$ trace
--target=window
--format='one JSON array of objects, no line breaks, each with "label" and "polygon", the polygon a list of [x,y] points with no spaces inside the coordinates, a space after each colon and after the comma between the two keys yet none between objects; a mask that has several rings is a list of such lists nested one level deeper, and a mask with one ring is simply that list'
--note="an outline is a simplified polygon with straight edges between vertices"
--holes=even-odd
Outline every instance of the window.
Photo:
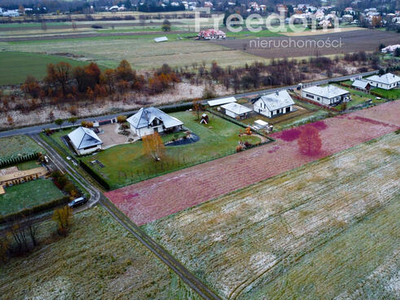
[{"label": "window", "polygon": [[314,96],[310,94],[306,94],[306,97],[313,99],[314,99]]}]

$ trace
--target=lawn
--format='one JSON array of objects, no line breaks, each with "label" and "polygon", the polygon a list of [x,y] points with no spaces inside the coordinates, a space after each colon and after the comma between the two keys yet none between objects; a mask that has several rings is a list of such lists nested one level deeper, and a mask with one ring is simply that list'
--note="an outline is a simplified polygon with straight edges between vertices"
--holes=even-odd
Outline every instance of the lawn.
[{"label": "lawn", "polygon": [[145,247],[132,236],[105,211],[99,207],[74,215],[72,229],[66,238],[55,238],[52,234],[56,225],[51,221],[40,224],[38,229],[40,245],[34,252],[22,257],[14,258],[4,265],[0,265],[0,293],[3,299],[168,299],[201,299],[181,279],[160,261]]},{"label": "lawn", "polygon": [[306,102],[302,102],[295,100],[296,105],[294,107],[297,111],[282,115],[277,117],[271,118],[266,117],[262,115],[256,113],[250,118],[243,120],[243,123],[253,125],[256,120],[260,119],[274,126],[274,131],[279,131],[283,130],[287,128],[298,126],[311,122],[327,118],[331,114],[320,107]]},{"label": "lawn", "polygon": [[351,101],[347,103],[347,109],[351,108],[358,105],[363,104],[368,100],[371,99],[373,103],[379,104],[384,102],[384,100],[377,100],[375,95],[369,94],[368,94],[358,90],[348,87],[341,86],[339,85],[335,85],[338,87],[342,89],[344,89],[350,92],[351,96]]},{"label": "lawn", "polygon": [[399,88],[388,90],[383,89],[379,88],[374,88],[370,91],[372,91],[378,95],[383,98],[396,100],[399,99],[400,99],[400,90]]},{"label": "lawn", "polygon": [[[267,180],[142,226],[148,233],[224,299],[299,299],[332,299],[339,295],[352,298],[375,299],[374,295],[386,295],[393,299],[398,299],[394,286],[398,281],[400,242],[400,188],[398,182],[400,163],[400,134],[391,133],[385,136],[292,170]],[[378,285],[375,277],[382,278]]]},{"label": "lawn", "polygon": [[37,144],[30,138],[26,136],[20,135],[21,136],[6,137],[0,139],[0,165],[5,162],[15,159],[19,157],[26,157],[32,155],[36,153],[44,153],[45,151]]},{"label": "lawn", "polygon": [[25,161],[27,162],[20,163],[16,165],[19,170],[27,170],[35,168],[40,167],[40,164],[35,160],[31,160],[29,161]]},{"label": "lawn", "polygon": [[24,82],[28,74],[34,76],[41,81],[46,74],[46,65],[50,63],[57,63],[61,61],[67,62],[74,66],[82,65],[85,63],[64,57],[48,55],[36,53],[12,52],[4,51],[0,53],[0,64],[2,67],[2,72],[0,72],[0,85],[18,84]]},{"label": "lawn", "polygon": [[[130,144],[122,145],[111,148],[94,155],[82,158],[89,166],[92,160],[98,160],[106,167],[102,168],[97,165],[91,167],[111,185],[112,189],[124,186],[133,182],[140,181],[149,177],[153,177],[192,165],[234,153],[240,139],[254,144],[261,141],[259,137],[251,136],[239,137],[239,130],[244,131],[244,128],[216,116],[210,114],[210,123],[207,125],[200,124],[196,120],[196,115],[190,112],[180,112],[171,114],[182,121],[186,127],[201,138],[198,142],[182,146],[169,146],[165,147],[165,158],[158,162],[143,153],[143,147],[141,141]],[[174,138],[174,133],[162,138],[165,142]]]},{"label": "lawn", "polygon": [[64,195],[54,184],[51,179],[36,179],[38,180],[31,181],[10,187],[5,188],[6,194],[0,195],[0,214],[5,215],[13,213],[45,203],[62,198]]}]

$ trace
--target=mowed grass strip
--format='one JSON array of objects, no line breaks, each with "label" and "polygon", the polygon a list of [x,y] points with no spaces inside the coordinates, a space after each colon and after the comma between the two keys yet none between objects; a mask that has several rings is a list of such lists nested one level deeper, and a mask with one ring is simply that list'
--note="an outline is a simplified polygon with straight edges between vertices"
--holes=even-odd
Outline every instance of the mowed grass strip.
[{"label": "mowed grass strip", "polygon": [[64,195],[54,184],[51,179],[36,179],[38,180],[31,181],[10,187],[5,187],[6,194],[0,195],[0,214],[4,216],[13,213],[36,206],[45,203],[62,198]]},{"label": "mowed grass strip", "polygon": [[[376,140],[365,143],[251,186],[143,226],[146,231],[207,284],[219,293],[222,298],[259,299],[261,295],[265,297],[292,299],[301,297],[320,298],[330,298],[343,292],[343,282],[347,282],[347,289],[355,289],[361,280],[365,279],[379,263],[379,256],[371,263],[372,256],[361,256],[353,257],[354,263],[347,266],[342,279],[333,276],[329,286],[325,286],[323,279],[316,280],[313,286],[306,287],[311,281],[304,276],[297,279],[295,287],[291,288],[291,283],[286,274],[302,262],[306,269],[306,260],[317,251],[321,251],[325,245],[347,234],[353,243],[366,234],[361,224],[368,221],[368,216],[400,200],[400,187],[398,182],[400,163],[400,135],[390,134]],[[330,260],[329,254],[325,257],[321,255],[319,260],[314,260],[314,264],[307,267],[307,272],[311,272],[314,266],[328,273],[340,267],[340,261]],[[345,247],[338,247],[326,252],[349,257],[353,253]],[[382,247],[378,254],[384,257],[392,254],[393,247]],[[387,227],[387,232],[396,232],[398,224],[389,222],[381,225]],[[372,246],[385,236],[370,235],[368,240]],[[282,287],[279,291],[270,284],[281,281]],[[363,266],[358,274],[351,270]],[[398,241],[393,238],[393,243],[398,245]],[[307,288],[312,289],[312,293],[307,293]],[[303,269],[298,269],[297,274],[301,273]]]},{"label": "mowed grass strip", "polygon": [[[92,160],[98,160],[106,167],[102,168],[97,165],[91,167],[106,180],[112,188],[122,187],[133,182],[156,176],[219,157],[234,153],[239,141],[248,141],[253,144],[262,141],[258,136],[247,136],[239,137],[239,132],[245,129],[235,124],[213,115],[209,115],[210,121],[208,125],[201,124],[196,120],[197,116],[193,113],[189,112],[180,112],[170,114],[182,121],[187,128],[200,137],[198,142],[193,143],[181,146],[165,146],[165,157],[159,162],[144,154],[142,141],[138,141],[132,144],[127,144],[113,147],[93,155],[82,158],[89,166]],[[163,135],[164,142],[173,139],[175,134]]]},{"label": "mowed grass strip", "polygon": [[30,53],[10,51],[0,52],[0,63],[2,71],[0,74],[0,85],[7,85],[23,83],[28,75],[35,76],[38,80],[42,80],[46,74],[46,65],[52,63],[54,64],[62,61],[70,63],[73,66],[83,65],[86,63],[64,57],[35,53]]},{"label": "mowed grass strip", "polygon": [[3,299],[148,299],[201,299],[174,273],[115,221],[106,211],[98,206],[90,210],[74,215],[72,229],[66,238],[55,238],[51,236],[57,225],[52,221],[44,222],[38,227],[40,246],[35,251],[23,257],[15,258],[0,267],[0,294]]}]

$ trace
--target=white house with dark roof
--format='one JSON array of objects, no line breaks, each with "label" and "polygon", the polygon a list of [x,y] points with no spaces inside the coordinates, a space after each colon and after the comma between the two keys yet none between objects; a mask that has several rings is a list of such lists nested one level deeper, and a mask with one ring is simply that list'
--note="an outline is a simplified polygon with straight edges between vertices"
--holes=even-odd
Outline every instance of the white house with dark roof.
[{"label": "white house with dark roof", "polygon": [[78,155],[83,155],[92,153],[96,151],[101,150],[102,141],[92,129],[86,128],[80,126],[69,134],[67,134],[71,144]]},{"label": "white house with dark roof", "polygon": [[222,105],[221,108],[223,108],[225,110],[225,114],[233,118],[246,118],[251,111],[252,113],[252,109],[245,106],[241,105],[237,103],[227,103],[229,104]]},{"label": "white house with dark roof", "polygon": [[254,103],[254,111],[269,118],[271,118],[275,116],[284,114],[292,112],[293,110],[294,101],[286,90],[281,90],[283,91],[278,91],[270,94],[264,95],[257,99]]},{"label": "white house with dark roof", "polygon": [[170,116],[162,111],[154,107],[147,108],[141,108],[138,112],[127,119],[130,125],[131,130],[133,133],[141,138],[143,136],[152,134],[156,132],[172,132],[177,131],[182,129],[183,122],[178,119],[174,117]]},{"label": "white house with dark roof", "polygon": [[390,73],[387,73],[383,75],[374,75],[367,78],[368,82],[372,85],[371,86],[388,90],[395,88],[397,88],[400,84],[400,77],[394,74]]},{"label": "white house with dark roof", "polygon": [[314,86],[306,88],[303,88],[301,93],[303,98],[305,98],[319,103],[325,105],[333,105],[338,104],[342,102],[346,102],[350,100],[350,92],[333,85],[329,85],[325,86]]}]

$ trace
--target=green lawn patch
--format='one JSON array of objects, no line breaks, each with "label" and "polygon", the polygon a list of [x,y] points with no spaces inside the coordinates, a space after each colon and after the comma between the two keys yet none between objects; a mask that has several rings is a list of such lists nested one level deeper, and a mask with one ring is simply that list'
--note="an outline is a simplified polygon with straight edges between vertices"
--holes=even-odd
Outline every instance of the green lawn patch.
[{"label": "green lawn patch", "polygon": [[28,158],[24,160],[36,158],[34,156],[38,153],[44,153],[45,151],[36,143],[30,138],[26,136],[21,135],[17,136],[2,138],[0,140],[0,166],[5,164],[14,162],[17,163],[25,158]]},{"label": "green lawn patch", "polygon": [[373,88],[372,91],[373,92],[377,94],[380,97],[388,99],[394,99],[392,100],[399,99],[400,99],[400,89],[384,90],[386,89],[377,88]]},{"label": "green lawn patch", "polygon": [[50,63],[54,64],[62,61],[70,63],[73,66],[85,65],[86,63],[64,57],[33,53],[15,52],[0,52],[0,63],[2,71],[0,74],[0,85],[19,84],[25,81],[26,77],[29,75],[35,76],[38,80],[42,80],[46,73],[46,65]]},{"label": "green lawn patch", "polygon": [[10,187],[5,188],[6,194],[0,195],[0,214],[4,216],[13,213],[45,203],[62,198],[64,195],[54,184],[52,180],[46,179],[39,179],[37,180],[31,181]]},{"label": "green lawn patch", "polygon": [[[82,158],[82,160],[109,183],[112,189],[124,186],[128,184],[176,170],[192,165],[235,153],[239,140],[247,141],[253,144],[260,142],[261,138],[254,136],[247,136],[239,137],[239,131],[245,129],[219,117],[209,114],[210,122],[208,125],[199,124],[194,113],[186,112],[180,112],[171,114],[181,120],[187,128],[200,137],[198,142],[181,146],[169,146],[165,147],[165,158],[158,162],[144,154],[142,142],[140,141],[134,143],[112,147],[97,154]],[[175,134],[162,136],[164,142],[176,138]],[[99,161],[105,166],[102,168],[97,164],[92,165],[89,163],[95,160]]]},{"label": "green lawn patch", "polygon": [[31,160],[29,161],[28,161],[17,164],[17,168],[20,170],[28,170],[36,168],[40,166],[36,160]]}]

